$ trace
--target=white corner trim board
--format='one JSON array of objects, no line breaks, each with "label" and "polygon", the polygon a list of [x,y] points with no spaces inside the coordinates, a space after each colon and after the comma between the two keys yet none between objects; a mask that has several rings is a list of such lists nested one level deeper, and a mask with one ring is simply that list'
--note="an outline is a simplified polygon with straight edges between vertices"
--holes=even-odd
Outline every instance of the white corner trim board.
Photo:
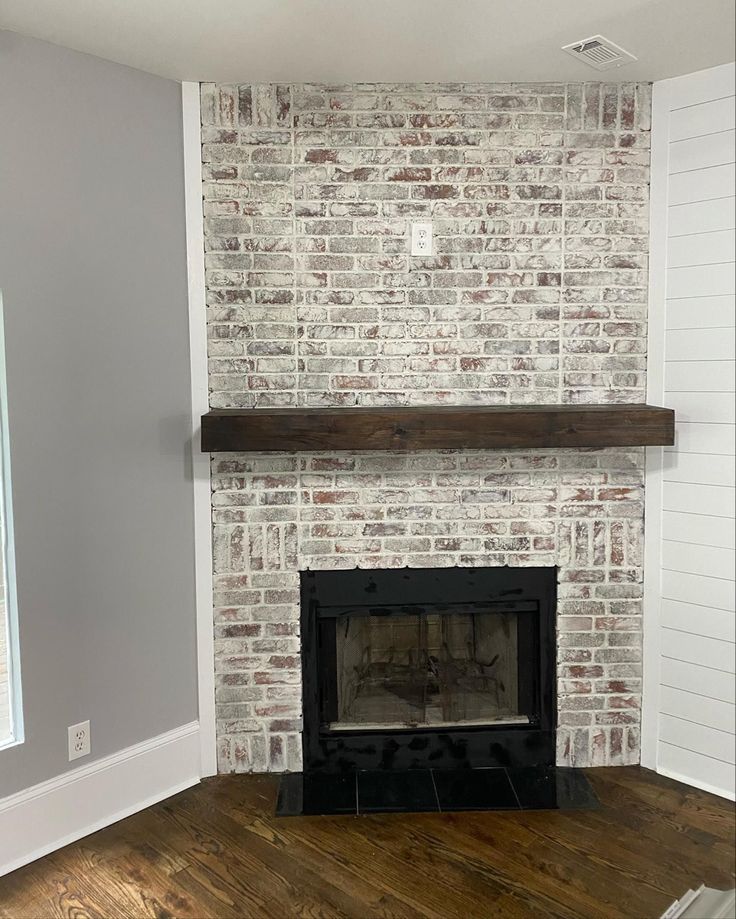
[{"label": "white corner trim board", "polygon": [[214,654],[211,507],[211,494],[209,456],[201,452],[199,440],[202,415],[209,410],[207,331],[205,296],[204,237],[202,196],[200,106],[200,88],[197,82],[183,82],[182,87],[182,107],[189,325],[191,377],[191,445],[193,482],[198,692],[202,777],[217,773],[214,673]]},{"label": "white corner trim board", "polygon": [[198,722],[192,722],[44,782],[0,800],[0,876],[150,806],[199,782],[200,776],[200,743]]},{"label": "white corner trim board", "polygon": [[[653,447],[646,450],[644,594],[641,765],[656,771],[660,696],[660,646],[662,492],[663,448]],[[652,90],[652,111],[650,193],[649,295],[647,375],[647,400],[664,398],[664,322],[667,252],[667,191],[669,151],[669,83],[663,81],[654,84]]]}]

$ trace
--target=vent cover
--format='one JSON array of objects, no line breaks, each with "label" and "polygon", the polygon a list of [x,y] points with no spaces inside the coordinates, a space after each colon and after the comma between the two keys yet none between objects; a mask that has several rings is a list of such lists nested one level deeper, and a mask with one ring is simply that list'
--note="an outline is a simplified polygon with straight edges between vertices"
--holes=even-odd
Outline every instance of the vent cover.
[{"label": "vent cover", "polygon": [[637,58],[614,43],[599,34],[590,38],[563,46],[562,50],[597,70],[602,71],[618,67],[637,60]]}]

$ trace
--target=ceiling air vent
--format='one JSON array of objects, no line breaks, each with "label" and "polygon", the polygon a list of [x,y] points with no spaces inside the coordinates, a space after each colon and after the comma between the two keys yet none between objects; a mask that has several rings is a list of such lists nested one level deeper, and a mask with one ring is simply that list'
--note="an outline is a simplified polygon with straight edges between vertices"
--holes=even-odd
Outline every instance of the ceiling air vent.
[{"label": "ceiling air vent", "polygon": [[563,46],[562,50],[597,70],[602,71],[618,67],[637,60],[637,58],[614,43],[599,34],[590,38]]}]

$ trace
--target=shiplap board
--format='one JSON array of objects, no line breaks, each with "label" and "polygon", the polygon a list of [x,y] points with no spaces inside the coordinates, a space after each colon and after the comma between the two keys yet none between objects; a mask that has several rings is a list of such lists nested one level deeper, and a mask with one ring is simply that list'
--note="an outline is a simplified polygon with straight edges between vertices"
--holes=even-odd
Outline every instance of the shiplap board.
[{"label": "shiplap board", "polygon": [[732,520],[736,503],[735,488],[727,486],[717,486],[695,485],[688,483],[672,482],[664,481],[662,490],[663,502],[663,510],[706,515],[721,517]]},{"label": "shiplap board", "polygon": [[668,392],[682,391],[687,392],[736,391],[736,365],[733,360],[703,360],[701,361],[675,361],[667,362],[665,370],[665,387]]},{"label": "shiplap board", "polygon": [[668,687],[663,687],[661,700],[663,713],[674,715],[693,721],[698,721],[710,727],[732,733],[736,732],[736,705],[718,700],[714,700],[679,689]]},{"label": "shiplap board", "polygon": [[[667,328],[671,331],[678,329],[718,329],[733,328],[736,324],[736,297],[728,295],[717,297],[682,297],[678,300],[668,300],[665,304],[665,315],[667,319]],[[672,241],[684,238],[691,238],[675,236]]]},{"label": "shiplap board", "polygon": [[663,713],[661,723],[661,735],[662,741],[682,748],[698,750],[701,754],[733,764],[735,760],[734,753],[734,735],[708,726],[701,723],[693,722]]},{"label": "shiplap board", "polygon": [[[668,330],[685,329],[723,328],[736,326],[736,297],[729,295],[724,296],[683,298],[676,300],[668,300],[665,304],[665,316]],[[671,244],[682,238],[690,239],[691,235],[686,237],[672,237]],[[702,238],[715,234],[703,234]]]},{"label": "shiplap board", "polygon": [[681,482],[702,485],[736,486],[736,458],[732,456],[721,456],[702,454],[684,453],[680,451],[674,453],[666,454],[664,460],[664,481]]},{"label": "shiplap board", "polygon": [[662,600],[661,622],[663,627],[698,634],[733,644],[736,640],[736,616],[734,612],[672,600]]},{"label": "shiplap board", "polygon": [[734,295],[736,291],[736,282],[734,276],[734,262],[733,260],[723,263],[669,268],[667,274],[667,283],[668,297],[672,299],[702,296]]},{"label": "shiplap board", "polygon": [[733,800],[734,770],[733,765],[662,741],[658,766],[660,771],[680,781],[690,781],[698,787],[704,787],[709,790],[727,794]]},{"label": "shiplap board", "polygon": [[669,172],[670,176],[684,171],[725,164],[734,163],[736,148],[734,128],[702,136],[671,142],[669,152]]},{"label": "shiplap board", "polygon": [[[716,232],[696,234],[689,234],[672,238],[669,243],[668,258],[669,268],[727,262],[733,260],[736,249],[736,230],[722,230]],[[730,169],[731,180],[734,181],[734,170]]]},{"label": "shiplap board", "polygon": [[736,529],[734,525],[734,521],[726,517],[719,517],[696,513],[680,513],[672,511],[664,511],[662,517],[663,531],[670,540],[699,545],[708,545],[728,549],[736,549]]},{"label": "shiplap board", "polygon": [[736,127],[735,97],[732,95],[725,98],[717,99],[697,105],[689,106],[675,110],[671,113],[669,137],[670,143],[693,137],[720,132],[725,129]]},{"label": "shiplap board", "polygon": [[736,432],[733,425],[698,423],[688,423],[678,420],[676,424],[676,439],[674,447],[665,448],[665,453],[677,451],[693,453],[732,455],[736,454]]},{"label": "shiplap board", "polygon": [[733,581],[689,573],[663,569],[661,573],[662,587],[662,598],[667,599],[707,606],[732,612],[736,610],[736,593]]},{"label": "shiplap board", "polygon": [[734,574],[735,550],[690,544],[664,539],[663,544],[663,565],[665,569],[727,580],[733,582],[736,578]]},{"label": "shiplap board", "polygon": [[645,566],[643,762],[677,778],[734,797],[734,736],[736,639],[736,522],[736,426],[735,266],[736,216],[734,64],[655,84],[653,93],[651,250],[648,397],[676,410],[676,444],[649,457],[647,487],[647,542]]},{"label": "shiplap board", "polygon": [[668,232],[670,237],[688,234],[732,229],[734,225],[734,207],[736,200],[733,196],[699,202],[677,205],[673,205],[668,208]]},{"label": "shiplap board", "polygon": [[736,400],[733,393],[717,393],[711,392],[706,394],[698,393],[673,392],[666,394],[667,403],[669,407],[675,410],[677,418],[681,422],[716,423],[733,425],[736,418]]},{"label": "shiplap board", "polygon": [[665,103],[668,116],[682,109],[706,104],[714,100],[734,96],[734,64],[730,63],[676,77],[655,84],[655,89],[661,87],[666,91]]},{"label": "shiplap board", "polygon": [[729,703],[733,700],[736,683],[734,674],[687,661],[676,660],[663,655],[662,660],[662,683],[667,686],[683,690],[725,702]]},{"label": "shiplap board", "polygon": [[664,656],[680,661],[689,662],[729,673],[734,673],[734,647],[731,643],[709,637],[667,628],[665,626],[662,637],[662,652]]},{"label": "shiplap board", "polygon": [[713,453],[723,456],[733,456],[736,451],[736,432],[732,424],[700,424],[696,422],[678,421],[675,425],[675,444],[671,447],[665,447],[665,453],[671,453],[678,450],[684,453]]},{"label": "shiplap board", "polygon": [[670,176],[669,185],[669,206],[721,198],[736,194],[736,177],[734,173],[733,164],[729,164],[690,170]]},{"label": "shiplap board", "polygon": [[668,329],[665,335],[665,354],[667,362],[686,361],[710,361],[733,360],[736,356],[736,346],[733,334],[724,334],[723,330],[718,328],[710,328],[696,329]]}]

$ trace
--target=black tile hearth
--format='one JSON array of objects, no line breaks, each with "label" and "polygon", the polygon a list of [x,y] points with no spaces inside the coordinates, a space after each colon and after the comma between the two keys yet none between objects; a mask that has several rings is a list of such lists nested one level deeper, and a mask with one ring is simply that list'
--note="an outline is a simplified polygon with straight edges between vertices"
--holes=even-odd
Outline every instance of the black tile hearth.
[{"label": "black tile hearth", "polygon": [[298,816],[303,814],[303,773],[291,773],[281,775],[276,806],[276,816]]},{"label": "black tile hearth", "polygon": [[558,809],[595,808],[599,806],[597,800],[588,780],[581,770],[561,767],[527,768],[509,769],[508,773],[522,809]]},{"label": "black tile hearth", "polygon": [[437,812],[439,807],[431,770],[410,770],[400,772],[358,771],[358,813],[403,812]]},{"label": "black tile hearth", "polygon": [[509,810],[598,808],[598,801],[582,770],[557,767],[529,767],[517,769],[493,768],[449,770],[363,771],[331,774],[327,773],[288,774],[281,777],[276,816],[345,815],[412,812],[416,813]]},{"label": "black tile hearth", "polygon": [[519,804],[508,776],[504,768],[487,768],[450,771],[436,771],[433,775],[440,805],[441,811],[519,809]]},{"label": "black tile hearth", "polygon": [[280,784],[276,812],[277,816],[324,815],[355,814],[357,810],[356,773],[329,774],[317,773],[295,773],[282,776]]}]

